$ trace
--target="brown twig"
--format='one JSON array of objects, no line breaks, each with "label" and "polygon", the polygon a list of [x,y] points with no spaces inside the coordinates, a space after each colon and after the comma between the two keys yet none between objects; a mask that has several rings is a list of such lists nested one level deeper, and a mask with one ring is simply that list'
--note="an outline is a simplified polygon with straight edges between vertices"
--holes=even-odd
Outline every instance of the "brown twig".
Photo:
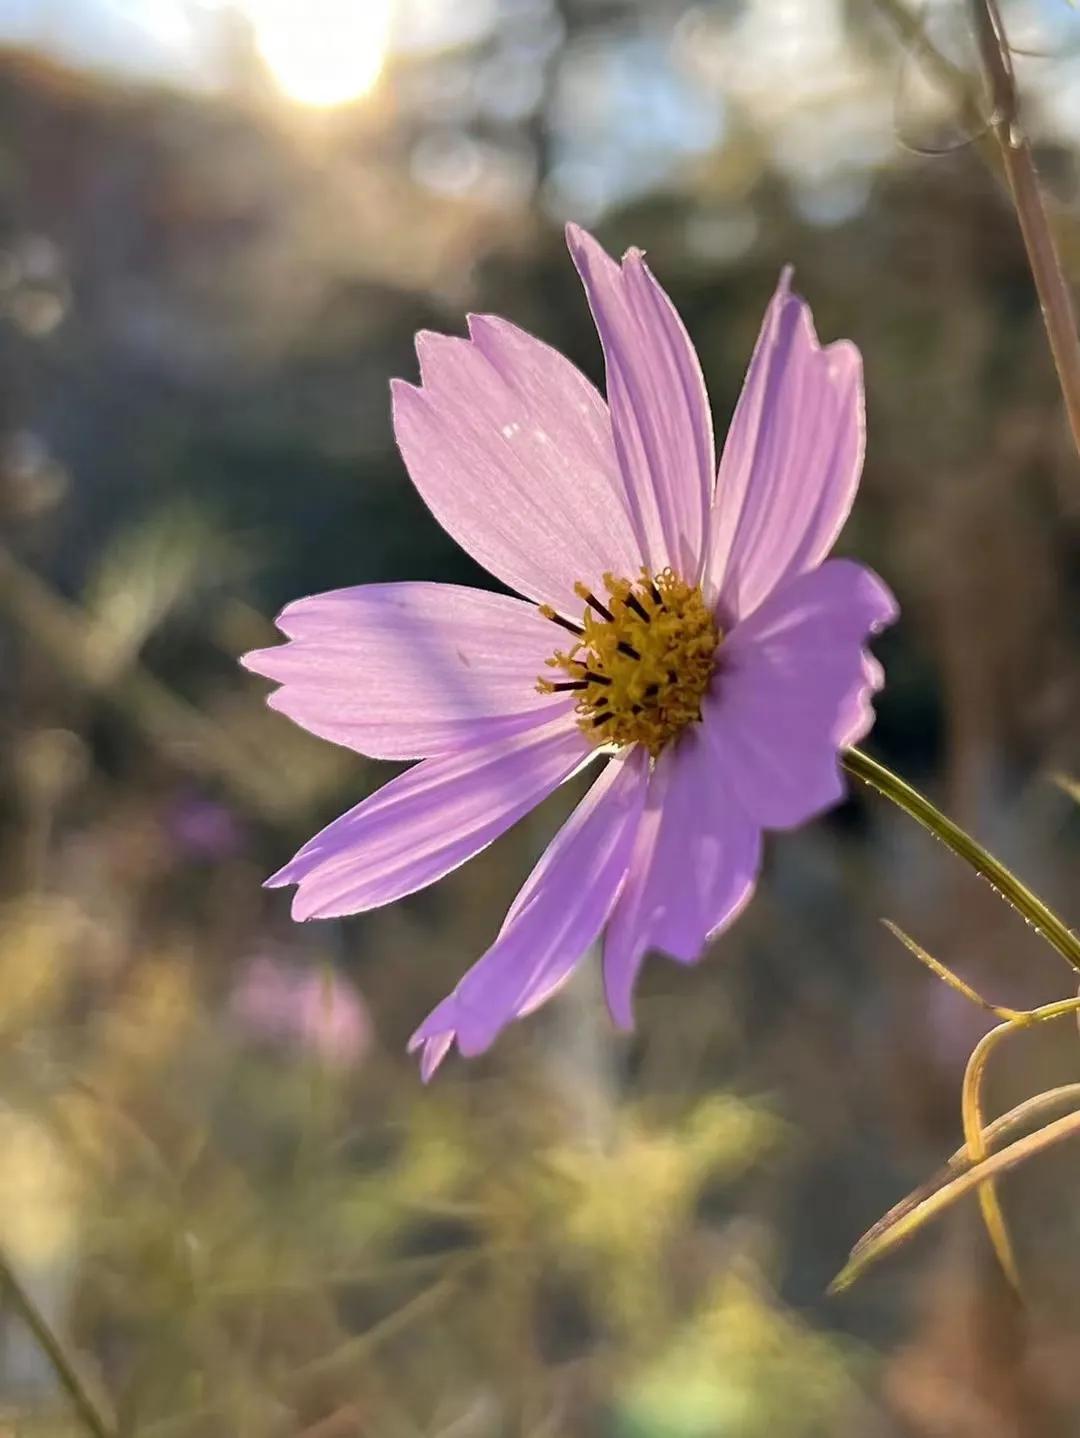
[{"label": "brown twig", "polygon": [[1080,343],[1072,298],[1044,205],[1032,153],[1021,123],[1019,100],[1011,54],[997,0],[972,0],[974,22],[981,60],[993,104],[991,124],[1000,152],[1020,225],[1075,446],[1080,455]]},{"label": "brown twig", "polygon": [[60,1385],[69,1397],[73,1408],[85,1430],[96,1438],[115,1438],[114,1429],[100,1412],[61,1343],[5,1258],[0,1251],[0,1297],[6,1297],[33,1336],[37,1344],[49,1363]]}]

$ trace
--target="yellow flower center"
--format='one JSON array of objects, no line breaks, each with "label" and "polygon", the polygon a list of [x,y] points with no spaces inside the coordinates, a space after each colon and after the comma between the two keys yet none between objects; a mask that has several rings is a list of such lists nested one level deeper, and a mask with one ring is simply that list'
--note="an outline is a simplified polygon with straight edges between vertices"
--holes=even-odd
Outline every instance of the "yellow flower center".
[{"label": "yellow flower center", "polygon": [[563,672],[567,679],[540,678],[537,688],[544,693],[576,691],[580,728],[597,744],[624,746],[641,742],[654,758],[688,724],[701,719],[701,701],[712,676],[722,635],[697,585],[689,585],[667,569],[652,578],[645,569],[635,582],[606,573],[607,603],[602,602],[581,582],[574,589],[586,604],[581,626],[559,616],[550,606],[540,605],[541,613],[577,636],[570,650],[557,652],[545,663]]}]

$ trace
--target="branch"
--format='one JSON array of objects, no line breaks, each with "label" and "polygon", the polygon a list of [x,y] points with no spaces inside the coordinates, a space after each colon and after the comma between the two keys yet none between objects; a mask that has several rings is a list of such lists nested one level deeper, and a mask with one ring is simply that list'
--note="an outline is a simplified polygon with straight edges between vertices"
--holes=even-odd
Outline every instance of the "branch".
[{"label": "branch", "polygon": [[1042,198],[1032,153],[1021,124],[1019,100],[1011,54],[997,0],[972,0],[974,22],[981,60],[993,103],[992,130],[997,140],[1024,241],[1075,446],[1080,454],[1080,344],[1072,299]]}]

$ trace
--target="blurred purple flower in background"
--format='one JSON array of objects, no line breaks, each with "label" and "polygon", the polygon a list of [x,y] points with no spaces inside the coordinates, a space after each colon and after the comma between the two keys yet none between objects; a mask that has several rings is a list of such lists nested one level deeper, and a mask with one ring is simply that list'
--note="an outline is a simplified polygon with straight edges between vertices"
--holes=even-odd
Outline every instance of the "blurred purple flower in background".
[{"label": "blurred purple flower in background", "polygon": [[166,811],[165,828],[170,838],[193,859],[219,860],[235,856],[244,846],[244,831],[234,811],[223,803],[207,798],[193,790],[186,790],[176,795]]},{"label": "blurred purple flower in background", "polygon": [[567,237],[605,349],[608,403],[564,357],[500,318],[471,316],[468,339],[418,335],[422,387],[394,382],[395,433],[412,479],[439,522],[489,571],[530,600],[434,583],[373,584],[296,601],[277,620],[291,643],[246,655],[244,664],[281,684],[269,702],[312,732],[376,758],[423,760],[311,839],[269,885],[298,884],[292,911],[298,920],[367,911],[427,886],[473,856],[592,759],[609,756],[599,778],[536,865],[491,948],[413,1035],[428,1079],[454,1042],[468,1056],[485,1050],[507,1022],[536,1008],[561,985],[602,931],[605,989],[615,1022],[630,1026],[633,983],[649,949],[692,963],[749,900],[760,865],[762,830],[791,828],[840,800],[845,790],[837,752],[865,735],[874,720],[869,698],[883,678],[863,644],[898,613],[880,579],[850,560],[825,561],[850,511],[865,450],[861,359],[850,342],[819,346],[809,310],[783,277],[769,307],[717,472],[710,410],[698,359],[677,313],[636,250],[617,265],[588,234],[571,225]]},{"label": "blurred purple flower in background", "polygon": [[272,957],[262,956],[251,960],[231,996],[230,1009],[234,1018],[248,1031],[259,1038],[303,1047],[329,1062],[347,1066],[360,1060],[370,1044],[371,1028],[366,1006],[354,987],[331,970],[298,968]]}]

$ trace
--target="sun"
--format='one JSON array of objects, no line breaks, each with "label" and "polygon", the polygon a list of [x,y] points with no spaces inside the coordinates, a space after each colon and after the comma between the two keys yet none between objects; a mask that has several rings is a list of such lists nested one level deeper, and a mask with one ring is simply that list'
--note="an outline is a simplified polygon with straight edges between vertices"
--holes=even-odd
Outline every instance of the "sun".
[{"label": "sun", "polygon": [[314,107],[329,108],[361,98],[372,90],[383,68],[389,46],[394,0],[244,0],[244,7],[254,28],[256,47],[281,91],[295,102]]}]

